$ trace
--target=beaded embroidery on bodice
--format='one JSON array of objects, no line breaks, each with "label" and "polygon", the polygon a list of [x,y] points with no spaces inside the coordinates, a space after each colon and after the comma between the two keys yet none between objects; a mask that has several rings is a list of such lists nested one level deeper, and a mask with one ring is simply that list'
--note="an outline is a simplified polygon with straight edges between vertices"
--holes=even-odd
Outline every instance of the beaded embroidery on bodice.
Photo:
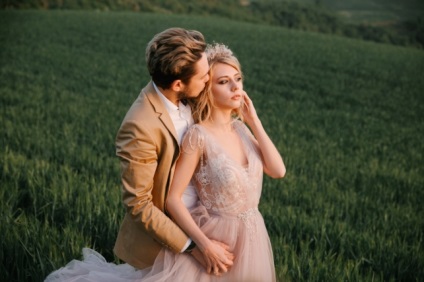
[{"label": "beaded embroidery on bodice", "polygon": [[212,214],[235,216],[239,217],[250,210],[257,208],[261,194],[263,169],[261,160],[257,151],[251,139],[251,134],[248,128],[240,121],[233,121],[233,127],[241,138],[244,151],[247,157],[248,163],[247,167],[243,167],[228,156],[220,145],[215,140],[212,134],[209,133],[206,128],[198,124],[191,127],[187,133],[183,145],[184,152],[189,152],[197,149],[201,149],[201,158],[193,178],[201,204]]}]

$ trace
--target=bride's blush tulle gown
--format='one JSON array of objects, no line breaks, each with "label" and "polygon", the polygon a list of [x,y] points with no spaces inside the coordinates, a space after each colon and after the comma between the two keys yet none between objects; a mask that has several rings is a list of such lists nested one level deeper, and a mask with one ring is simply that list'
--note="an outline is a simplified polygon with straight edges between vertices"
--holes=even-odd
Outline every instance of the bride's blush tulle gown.
[{"label": "bride's blush tulle gown", "polygon": [[207,274],[203,267],[192,257],[186,254],[176,254],[164,248],[157,257],[153,266],[142,270],[137,270],[127,264],[119,264],[107,263],[101,255],[90,249],[83,249],[84,258],[82,261],[74,260],[64,267],[52,273],[47,277],[45,281],[115,281],[139,281],[146,282],[169,281],[268,281],[276,281],[272,250],[268,234],[262,216],[258,210],[262,187],[263,168],[261,158],[252,141],[253,137],[247,127],[240,121],[234,121],[233,126],[242,141],[244,151],[248,161],[247,165],[242,165],[231,159],[224,149],[214,140],[214,136],[204,127],[200,125],[193,125],[184,136],[183,149],[187,154],[198,148],[202,150],[201,160],[193,178],[199,198],[199,203],[191,212],[193,218],[207,236],[212,239],[226,243],[235,255],[234,265],[229,272],[219,276]]}]

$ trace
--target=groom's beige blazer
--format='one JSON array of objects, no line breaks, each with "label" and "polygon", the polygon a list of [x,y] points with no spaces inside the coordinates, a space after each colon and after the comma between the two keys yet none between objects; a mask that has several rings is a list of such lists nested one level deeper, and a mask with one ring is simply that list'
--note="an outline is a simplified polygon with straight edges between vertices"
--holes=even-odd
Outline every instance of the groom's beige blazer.
[{"label": "groom's beige blazer", "polygon": [[150,82],[142,91],[129,110],[122,123],[116,138],[116,152],[120,159],[121,167],[122,197],[126,212],[118,234],[114,249],[115,254],[125,262],[137,268],[141,269],[152,265],[160,250],[164,246],[176,252],[181,252],[188,239],[187,235],[165,214],[165,201],[173,175],[176,161],[180,153],[175,129],[172,121],[161,99]]}]

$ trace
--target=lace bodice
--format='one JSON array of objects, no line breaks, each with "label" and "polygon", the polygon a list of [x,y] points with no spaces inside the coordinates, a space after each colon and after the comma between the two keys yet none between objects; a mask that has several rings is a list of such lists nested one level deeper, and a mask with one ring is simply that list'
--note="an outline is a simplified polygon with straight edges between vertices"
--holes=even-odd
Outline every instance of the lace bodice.
[{"label": "lace bodice", "polygon": [[240,121],[233,121],[233,127],[241,138],[244,151],[247,157],[248,165],[243,167],[228,156],[225,151],[209,132],[206,128],[198,124],[191,127],[186,134],[183,143],[183,149],[186,154],[197,150],[201,150],[201,157],[193,178],[201,204],[212,214],[240,216],[249,211],[257,208],[261,194],[263,170],[262,163],[258,153],[251,139],[253,137],[248,128]]}]

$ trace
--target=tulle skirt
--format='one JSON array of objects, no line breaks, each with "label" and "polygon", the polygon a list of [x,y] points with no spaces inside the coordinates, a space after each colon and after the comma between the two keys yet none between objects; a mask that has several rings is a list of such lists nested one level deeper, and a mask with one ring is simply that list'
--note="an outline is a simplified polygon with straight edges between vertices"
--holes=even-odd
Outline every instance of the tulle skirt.
[{"label": "tulle skirt", "polygon": [[210,238],[227,244],[235,255],[234,264],[228,273],[218,276],[208,274],[205,270],[190,254],[176,254],[166,248],[162,250],[151,267],[141,270],[136,269],[128,264],[118,264],[108,263],[100,254],[93,250],[84,247],[82,261],[74,260],[52,273],[46,278],[45,282],[62,281],[90,281],[113,282],[120,281],[127,282],[189,281],[247,281],[262,281],[267,282],[276,280],[271,245],[262,216],[256,208],[234,215],[211,214],[204,207],[200,206],[192,210],[192,216],[206,235]]}]

